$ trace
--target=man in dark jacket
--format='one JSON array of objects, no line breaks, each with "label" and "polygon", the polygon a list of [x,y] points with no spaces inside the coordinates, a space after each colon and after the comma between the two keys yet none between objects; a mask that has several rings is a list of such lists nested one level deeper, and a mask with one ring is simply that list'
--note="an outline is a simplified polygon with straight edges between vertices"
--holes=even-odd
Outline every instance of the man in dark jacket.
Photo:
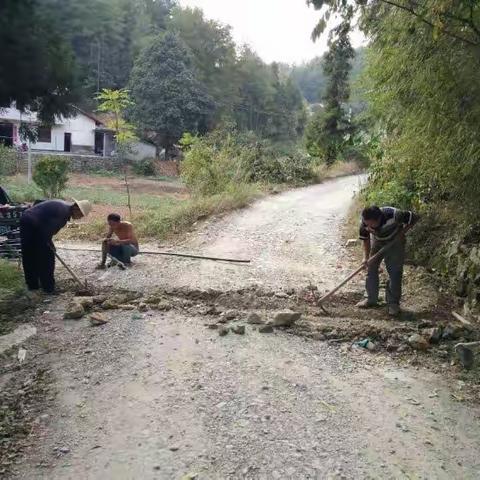
[{"label": "man in dark jacket", "polygon": [[4,188],[0,186],[0,205],[8,205],[12,203],[7,193]]},{"label": "man in dark jacket", "polygon": [[37,204],[24,212],[20,220],[20,230],[23,266],[26,284],[29,290],[38,290],[40,286],[46,293],[53,293],[55,288],[54,272],[55,268],[55,250],[52,237],[64,227],[70,219],[79,219],[87,215],[92,210],[89,202],[85,200],[71,203],[60,200],[49,200]]},{"label": "man in dark jacket", "polygon": [[[389,278],[386,288],[386,300],[388,307],[388,313],[393,316],[397,316],[400,312],[400,302],[402,290],[402,282],[406,240],[405,233],[418,221],[418,217],[415,213],[390,207],[383,207],[371,206],[363,210],[360,224],[359,237],[363,241],[364,251],[364,262],[367,269],[366,288],[368,297],[356,305],[360,308],[371,308],[377,306],[379,293],[379,271],[380,263],[384,260]],[[368,259],[373,256],[383,247],[395,239],[394,244],[382,255],[367,266]]]}]

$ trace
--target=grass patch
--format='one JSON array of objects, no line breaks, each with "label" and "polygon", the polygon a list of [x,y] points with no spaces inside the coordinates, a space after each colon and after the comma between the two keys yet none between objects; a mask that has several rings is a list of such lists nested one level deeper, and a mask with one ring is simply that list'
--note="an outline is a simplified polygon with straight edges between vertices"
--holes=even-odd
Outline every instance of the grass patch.
[{"label": "grass patch", "polygon": [[[264,189],[258,184],[239,184],[220,194],[209,196],[197,196],[184,200],[166,197],[151,197],[138,201],[139,196],[135,196],[133,216],[132,221],[139,239],[151,239],[162,240],[173,234],[178,234],[186,231],[196,222],[212,215],[216,215],[247,206],[255,199],[263,195]],[[77,225],[79,228],[65,229],[62,233],[62,238],[86,240],[97,240],[103,237],[106,231],[105,219],[98,219]],[[121,203],[123,207],[125,202]]]},{"label": "grass patch", "polygon": [[0,259],[0,335],[6,334],[15,327],[15,315],[20,313],[26,308],[25,303],[21,301],[21,295],[25,290],[22,271],[16,264]]},{"label": "grass patch", "polygon": [[22,271],[18,268],[16,264],[0,259],[0,289],[7,290],[17,293],[21,292],[24,288]]}]

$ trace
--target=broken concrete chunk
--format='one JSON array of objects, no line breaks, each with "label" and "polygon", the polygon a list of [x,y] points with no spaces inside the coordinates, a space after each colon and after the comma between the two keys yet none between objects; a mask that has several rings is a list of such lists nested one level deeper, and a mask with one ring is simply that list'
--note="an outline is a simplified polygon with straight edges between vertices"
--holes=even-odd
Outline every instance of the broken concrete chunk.
[{"label": "broken concrete chunk", "polygon": [[232,327],[232,331],[236,334],[240,335],[244,335],[245,333],[245,326],[243,325],[237,325]]},{"label": "broken concrete chunk", "polygon": [[228,328],[221,326],[218,330],[219,336],[224,337],[222,336],[226,336],[229,332],[229,328]]},{"label": "broken concrete chunk", "polygon": [[290,310],[286,310],[284,311],[278,312],[275,316],[273,320],[273,326],[278,327],[285,327],[292,326],[295,322],[299,320],[301,316],[301,313]]},{"label": "broken concrete chunk", "polygon": [[432,344],[436,344],[440,342],[442,336],[442,332],[441,328],[434,327],[432,328],[428,328],[422,329],[421,333],[426,338],[428,342]]},{"label": "broken concrete chunk", "polygon": [[445,328],[442,335],[442,338],[446,340],[457,339],[463,336],[465,332],[465,327],[462,325],[448,324]]},{"label": "broken concrete chunk", "polygon": [[420,350],[424,351],[428,349],[429,348],[429,344],[428,342],[422,335],[418,334],[413,334],[408,338],[408,342],[410,346],[416,350]]},{"label": "broken concrete chunk", "polygon": [[236,312],[232,310],[225,312],[225,313],[224,317],[228,320],[232,320],[236,318],[237,316],[237,312]]},{"label": "broken concrete chunk", "polygon": [[152,306],[157,310],[162,311],[168,311],[172,309],[172,305],[168,302],[164,300]]},{"label": "broken concrete chunk", "polygon": [[247,321],[249,324],[258,325],[264,324],[264,322],[260,316],[260,315],[254,312],[248,316]]},{"label": "broken concrete chunk", "polygon": [[119,304],[114,301],[115,300],[111,298],[107,298],[101,305],[102,308],[106,310],[117,309]]},{"label": "broken concrete chunk", "polygon": [[73,301],[74,303],[78,303],[84,307],[84,309],[89,309],[93,307],[94,303],[94,298],[92,297],[74,297]]},{"label": "broken concrete chunk", "polygon": [[138,305],[138,310],[141,312],[146,312],[148,309],[148,305],[146,303],[140,302]]},{"label": "broken concrete chunk", "polygon": [[94,304],[97,305],[101,304],[107,300],[107,295],[97,295],[93,297],[92,297]]},{"label": "broken concrete chunk", "polygon": [[261,325],[258,329],[259,333],[272,333],[274,330],[272,325]]},{"label": "broken concrete chunk", "polygon": [[78,319],[82,318],[85,314],[85,310],[83,306],[81,304],[76,302],[73,302],[68,305],[67,309],[64,314],[63,318],[66,319]]},{"label": "broken concrete chunk", "polygon": [[94,326],[99,326],[108,323],[108,319],[106,318],[104,314],[97,312],[93,313],[89,316],[90,325]]}]

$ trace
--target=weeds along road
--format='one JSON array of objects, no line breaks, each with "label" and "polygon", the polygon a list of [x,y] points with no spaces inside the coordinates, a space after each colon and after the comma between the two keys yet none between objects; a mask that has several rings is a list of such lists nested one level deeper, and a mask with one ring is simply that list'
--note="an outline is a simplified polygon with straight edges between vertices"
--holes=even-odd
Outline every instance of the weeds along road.
[{"label": "weeds along road", "polygon": [[[62,321],[63,301],[60,297],[50,308],[50,323],[62,326],[55,334],[41,333],[39,341],[51,343],[50,351],[41,357],[54,376],[53,390],[57,392],[35,432],[36,439],[17,471],[17,478],[58,480],[63,479],[107,480],[154,479],[319,479],[342,478],[475,479],[480,477],[480,448],[479,409],[454,400],[449,384],[440,376],[421,369],[399,367],[387,357],[360,352],[355,353],[281,332],[262,334],[247,326],[246,334],[221,336],[204,326],[205,317],[175,312],[150,311],[140,318],[127,311],[113,311],[108,325],[90,329],[86,320],[67,322]],[[272,197],[213,223],[184,246],[199,253],[251,257],[255,262],[248,268],[166,259],[139,258],[133,270],[109,274],[102,281],[138,289],[167,284],[226,289],[256,283],[275,289],[322,280],[327,287],[338,277],[339,230],[359,179],[346,178]],[[84,255],[83,260],[91,268],[93,259]]]}]

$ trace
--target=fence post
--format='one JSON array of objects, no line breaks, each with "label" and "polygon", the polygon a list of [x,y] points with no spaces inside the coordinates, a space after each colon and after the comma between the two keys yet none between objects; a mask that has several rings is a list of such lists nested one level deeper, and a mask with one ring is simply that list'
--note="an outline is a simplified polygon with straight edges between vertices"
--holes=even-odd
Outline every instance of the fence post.
[{"label": "fence post", "polygon": [[32,180],[32,164],[31,149],[30,140],[28,143],[27,162],[27,183],[30,184]]}]

